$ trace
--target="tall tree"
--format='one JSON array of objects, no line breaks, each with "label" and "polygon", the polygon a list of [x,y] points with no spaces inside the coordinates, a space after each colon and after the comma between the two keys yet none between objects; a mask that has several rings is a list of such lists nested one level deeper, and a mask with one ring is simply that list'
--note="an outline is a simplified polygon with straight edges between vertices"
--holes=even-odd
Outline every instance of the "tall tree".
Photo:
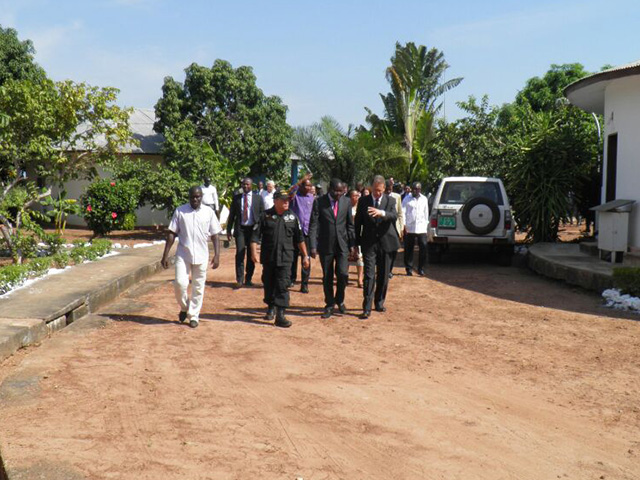
[{"label": "tall tree", "polygon": [[435,48],[428,49],[423,45],[417,46],[412,42],[402,45],[397,42],[395,52],[391,59],[391,64],[386,71],[386,77],[391,87],[391,92],[381,96],[384,107],[384,121],[369,110],[367,120],[375,134],[385,136],[392,142],[400,138],[406,151],[406,180],[411,181],[425,174],[426,164],[425,154],[426,148],[432,137],[435,116],[441,107],[440,95],[461,83],[462,77],[443,81],[444,74],[448,66],[444,59],[444,54]]},{"label": "tall tree", "polygon": [[[36,190],[36,182],[39,177],[48,185],[57,184],[61,185],[68,180],[95,175],[97,166],[113,157],[115,153],[132,142],[131,134],[128,123],[130,113],[115,105],[117,90],[113,88],[101,88],[70,82],[55,82],[45,79],[37,82],[26,80],[10,80],[0,87],[0,111],[5,113],[0,125],[0,208],[4,205],[6,199],[11,196],[16,198],[13,192],[21,189],[29,194],[17,196],[22,199],[18,211],[23,211],[32,204],[50,195],[50,188]],[[20,220],[0,212],[3,236],[10,246],[14,227]]]},{"label": "tall tree", "polygon": [[[250,67],[242,66],[234,69],[229,62],[218,59],[210,69],[193,63],[185,71],[187,75],[183,84],[168,76],[163,83],[163,95],[155,105],[157,120],[155,128],[167,138],[178,135],[183,143],[194,145],[206,143],[216,155],[220,155],[240,177],[244,175],[265,173],[272,176],[287,165],[291,151],[291,129],[286,122],[287,108],[278,96],[266,96],[256,84],[256,77]],[[168,144],[165,150],[165,157],[171,162],[176,153],[175,148]],[[214,180],[216,172],[209,172]]]},{"label": "tall tree", "polygon": [[11,79],[38,81],[44,79],[46,75],[43,69],[35,63],[33,55],[36,53],[30,40],[19,41],[16,30],[0,26],[0,86]]}]

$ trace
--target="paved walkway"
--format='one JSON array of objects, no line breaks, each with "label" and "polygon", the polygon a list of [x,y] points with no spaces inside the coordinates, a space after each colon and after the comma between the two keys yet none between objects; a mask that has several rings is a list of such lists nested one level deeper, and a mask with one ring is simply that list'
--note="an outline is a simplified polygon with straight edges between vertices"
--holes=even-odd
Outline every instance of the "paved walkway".
[{"label": "paved walkway", "polygon": [[150,247],[121,250],[120,254],[89,263],[75,266],[59,274],[47,277],[19,290],[0,300],[0,362],[20,348],[40,341],[47,336],[111,301],[133,284],[155,273],[161,268],[160,261],[164,245],[157,245]]},{"label": "paved walkway", "polygon": [[609,262],[603,261],[596,257],[580,250],[580,244],[546,243],[533,244],[529,249],[529,267],[536,272],[551,278],[563,280],[570,284],[579,286],[599,293],[613,285],[612,275],[614,266],[620,266],[620,264],[613,265]]}]

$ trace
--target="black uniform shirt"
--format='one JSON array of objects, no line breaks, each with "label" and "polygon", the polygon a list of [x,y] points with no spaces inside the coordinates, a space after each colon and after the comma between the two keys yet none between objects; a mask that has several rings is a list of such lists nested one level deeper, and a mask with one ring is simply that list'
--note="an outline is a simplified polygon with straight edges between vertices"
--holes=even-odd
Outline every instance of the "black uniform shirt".
[{"label": "black uniform shirt", "polygon": [[262,264],[271,263],[280,266],[293,263],[294,249],[294,245],[304,241],[303,234],[298,219],[292,211],[288,210],[281,215],[277,215],[275,207],[266,210],[262,219],[254,233],[254,237],[261,246],[260,260]]}]

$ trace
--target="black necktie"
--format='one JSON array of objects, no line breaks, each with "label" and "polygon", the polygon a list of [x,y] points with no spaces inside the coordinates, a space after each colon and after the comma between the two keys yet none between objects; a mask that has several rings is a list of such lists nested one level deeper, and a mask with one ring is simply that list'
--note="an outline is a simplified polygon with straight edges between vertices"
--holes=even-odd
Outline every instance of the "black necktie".
[{"label": "black necktie", "polygon": [[379,198],[375,199],[375,208],[377,209],[379,206]]}]

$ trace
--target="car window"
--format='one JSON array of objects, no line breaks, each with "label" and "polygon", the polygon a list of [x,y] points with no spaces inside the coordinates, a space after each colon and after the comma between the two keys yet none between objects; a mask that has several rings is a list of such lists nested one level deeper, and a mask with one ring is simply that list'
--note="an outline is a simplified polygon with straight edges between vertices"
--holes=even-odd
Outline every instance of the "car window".
[{"label": "car window", "polygon": [[449,181],[444,184],[440,200],[440,204],[462,204],[473,198],[480,197],[488,198],[492,200],[498,205],[503,205],[503,199],[498,182],[473,182]]}]

